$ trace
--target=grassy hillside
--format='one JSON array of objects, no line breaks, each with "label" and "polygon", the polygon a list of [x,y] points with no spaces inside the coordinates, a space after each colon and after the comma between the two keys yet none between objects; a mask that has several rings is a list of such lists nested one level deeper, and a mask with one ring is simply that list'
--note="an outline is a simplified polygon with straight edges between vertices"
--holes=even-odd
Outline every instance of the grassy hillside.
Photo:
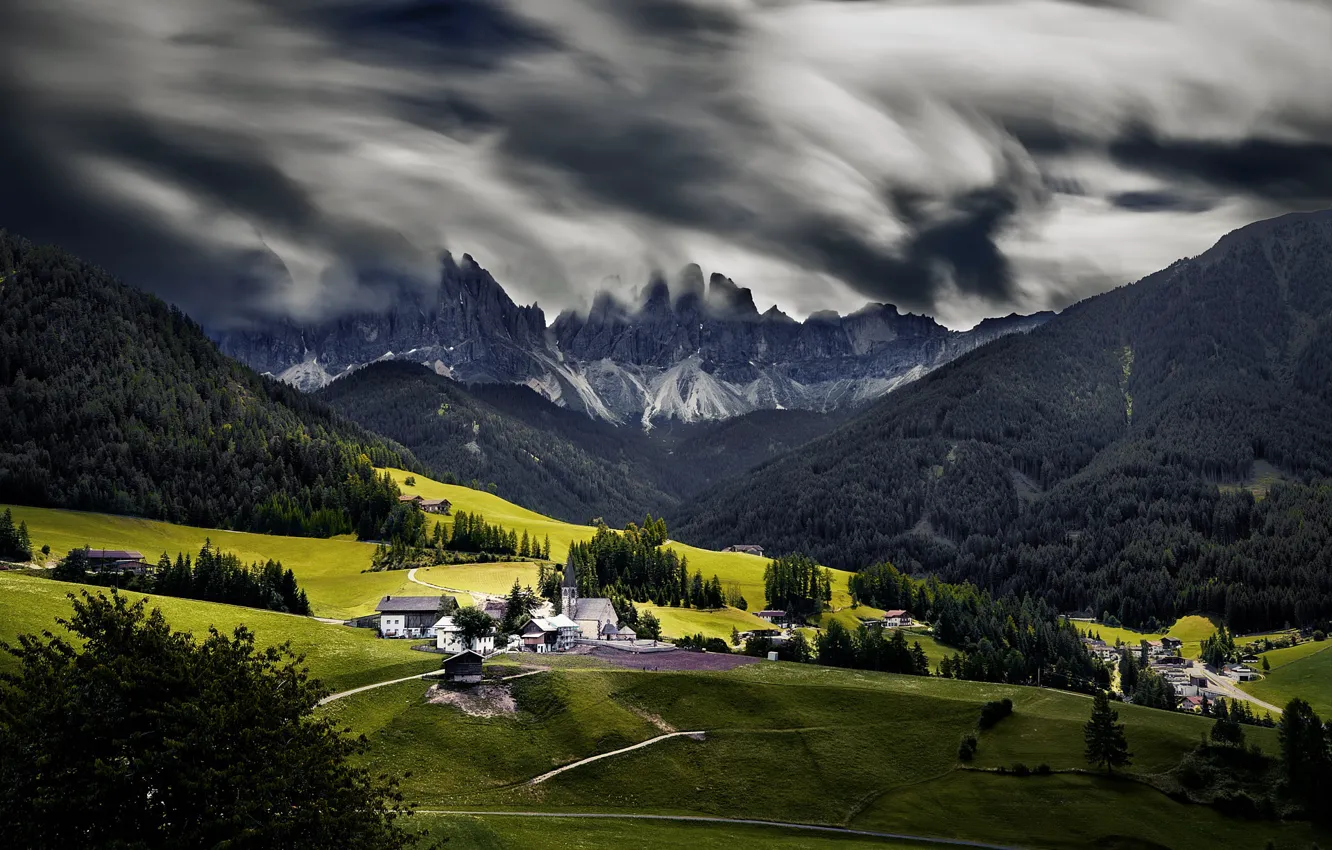
[{"label": "grassy hillside", "polygon": [[831,835],[763,826],[678,823],[622,819],[523,818],[508,816],[443,816],[417,815],[417,825],[430,829],[430,840],[446,838],[450,847],[459,846],[489,850],[530,850],[534,847],[605,848],[634,848],[638,850],[675,850],[684,846],[697,850],[920,850],[931,845],[913,842]]},{"label": "grassy hillside", "polygon": [[[454,707],[426,703],[424,683],[409,683],[349,698],[328,708],[335,718],[370,737],[372,765],[413,770],[407,794],[425,808],[691,814],[821,823],[1041,847],[1179,847],[1193,837],[1209,846],[1260,847],[1271,837],[1279,847],[1306,847],[1315,836],[1303,825],[1251,824],[1227,819],[1211,809],[1178,804],[1144,784],[1076,773],[1020,779],[964,768],[956,760],[957,741],[974,726],[982,702],[1007,695],[1015,701],[1015,714],[982,736],[976,766],[1045,762],[1057,769],[1083,769],[1081,731],[1091,702],[1082,696],[1025,688],[779,664],[758,664],[725,673],[662,673],[588,668],[562,669],[513,682],[517,712],[493,718],[469,717]],[[1121,705],[1138,776],[1168,770],[1209,726],[1203,719]],[[561,774],[536,787],[522,782],[553,767],[655,736],[668,729],[708,731],[705,741],[676,738]],[[540,828],[488,817],[476,826],[497,845]],[[1271,750],[1277,745],[1272,730],[1252,730],[1249,740]],[[576,826],[551,825],[545,836],[578,834]]]},{"label": "grassy hillside", "polygon": [[1297,697],[1305,699],[1325,719],[1332,717],[1332,651],[1332,641],[1314,642],[1310,641],[1291,647],[1274,650],[1264,654],[1272,668],[1261,680],[1242,684],[1242,689],[1260,699],[1278,706],[1283,706],[1291,699]]},{"label": "grassy hillside", "polygon": [[294,571],[301,587],[306,590],[315,616],[346,618],[370,612],[382,595],[409,593],[412,586],[425,593],[425,589],[408,583],[405,572],[368,573],[373,546],[347,537],[324,540],[206,529],[122,516],[16,506],[12,508],[16,522],[22,520],[28,524],[34,547],[49,544],[55,557],[60,557],[70,549],[89,545],[95,548],[121,548],[138,550],[154,561],[164,551],[174,558],[178,552],[196,554],[206,538],[220,548],[236,554],[246,563],[273,558]]},{"label": "grassy hillside", "polygon": [[[311,672],[334,690],[343,690],[374,682],[438,669],[440,657],[413,651],[407,641],[378,640],[372,631],[325,624],[308,618],[199,601],[149,596],[149,606],[161,609],[173,628],[192,632],[199,637],[212,625],[225,632],[242,623],[255,632],[260,647],[290,641],[295,652],[304,653]],[[76,593],[85,586],[0,571],[0,640],[13,642],[19,633],[59,632],[55,619],[69,616],[71,609],[67,594]],[[0,669],[8,669],[13,662],[9,655],[0,655]],[[107,592],[105,588],[86,588],[95,592]],[[146,597],[142,594],[131,594],[132,600]]]},{"label": "grassy hillside", "polygon": [[[480,512],[491,522],[515,529],[521,534],[523,530],[539,539],[550,536],[552,560],[562,563],[567,556],[570,543],[591,538],[595,532],[594,527],[567,523],[521,507],[490,493],[458,485],[444,484],[415,473],[416,485],[408,486],[404,482],[411,472],[391,468],[391,474],[404,493],[451,500],[454,511]],[[724,585],[734,582],[739,585],[751,612],[763,608],[763,573],[767,559],[741,553],[729,553],[707,550],[672,541],[668,545],[689,560],[690,571],[700,570],[706,578],[716,573]],[[848,571],[834,570],[834,608],[851,605],[847,587]],[[451,523],[447,517],[440,522]]]}]

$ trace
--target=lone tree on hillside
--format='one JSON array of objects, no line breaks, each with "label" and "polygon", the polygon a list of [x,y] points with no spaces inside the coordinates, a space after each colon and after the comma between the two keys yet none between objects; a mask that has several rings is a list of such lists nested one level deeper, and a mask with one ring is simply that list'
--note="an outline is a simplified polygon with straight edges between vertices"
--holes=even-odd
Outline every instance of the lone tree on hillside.
[{"label": "lone tree on hillside", "polygon": [[168,626],[159,609],[145,614],[145,600],[132,604],[113,590],[111,597],[86,593],[73,599],[73,617],[57,621],[76,638],[72,642],[52,634],[20,636],[18,646],[3,645],[17,662],[17,672],[0,675],[0,832],[13,847],[169,847],[404,848],[414,840],[397,821],[406,810],[395,780],[374,776],[348,760],[366,748],[366,740],[347,738],[331,720],[312,713],[327,690],[313,680],[288,647],[256,649],[254,635],[241,625],[229,637],[213,629],[201,642]]},{"label": "lone tree on hillside", "polygon": [[1128,751],[1124,724],[1118,722],[1118,712],[1111,707],[1107,692],[1100,691],[1095,695],[1090,719],[1084,728],[1085,756],[1089,763],[1097,767],[1105,766],[1108,774],[1113,772],[1113,768],[1131,765],[1131,755]]}]

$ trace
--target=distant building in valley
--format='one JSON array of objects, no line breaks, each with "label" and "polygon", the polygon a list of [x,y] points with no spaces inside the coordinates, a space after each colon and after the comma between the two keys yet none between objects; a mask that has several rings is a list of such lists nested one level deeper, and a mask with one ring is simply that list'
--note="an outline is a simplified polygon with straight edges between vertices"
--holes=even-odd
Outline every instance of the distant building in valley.
[{"label": "distant building in valley", "polygon": [[886,612],[883,618],[883,623],[885,628],[899,628],[908,627],[914,625],[914,621],[910,612],[900,609],[895,609]]},{"label": "distant building in valley", "polygon": [[379,615],[378,629],[382,637],[403,638],[435,637],[435,624],[440,617],[441,605],[447,610],[456,609],[457,603],[452,597],[432,596],[384,596],[376,607],[376,611]]},{"label": "distant building in valley", "polygon": [[786,611],[782,610],[763,610],[756,612],[755,616],[770,623],[782,623],[788,621],[788,615]]},{"label": "distant building in valley", "polygon": [[99,572],[126,572],[141,573],[145,572],[148,566],[142,553],[132,550],[114,550],[85,548],[84,553],[87,560],[87,567],[90,571]]},{"label": "distant building in valley", "polygon": [[755,544],[734,544],[723,549],[722,552],[734,552],[748,554],[762,557],[764,553],[763,547]]},{"label": "distant building in valley", "polygon": [[398,497],[400,503],[411,503],[416,505],[422,510],[427,513],[443,515],[449,515],[451,510],[451,502],[446,499],[428,499],[418,495],[402,495]]}]

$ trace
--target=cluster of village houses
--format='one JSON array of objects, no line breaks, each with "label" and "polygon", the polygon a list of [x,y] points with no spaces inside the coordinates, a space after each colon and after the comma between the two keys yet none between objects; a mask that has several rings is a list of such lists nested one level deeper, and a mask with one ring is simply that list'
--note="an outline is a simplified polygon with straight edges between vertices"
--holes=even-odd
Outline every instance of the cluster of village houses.
[{"label": "cluster of village houses", "polygon": [[[1226,665],[1209,676],[1208,669],[1202,662],[1184,658],[1179,654],[1184,642],[1177,638],[1166,636],[1158,640],[1146,641],[1149,667],[1171,685],[1180,699],[1179,710],[1202,714],[1205,706],[1219,699],[1231,699],[1232,695],[1216,687],[1213,678],[1222,676],[1238,682],[1250,681],[1259,677],[1252,665],[1257,665],[1259,658],[1251,656],[1243,658],[1240,663]],[[1095,638],[1083,638],[1090,653],[1108,664],[1117,662],[1123,647],[1135,652],[1142,646],[1128,645],[1117,647]]]},{"label": "cluster of village houses", "polygon": [[[568,651],[581,641],[600,641],[620,643],[635,643],[639,637],[631,627],[620,624],[610,599],[579,597],[575,569],[571,563],[566,565],[561,592],[561,613],[554,613],[552,604],[544,603],[503,649],[517,649],[539,653]],[[496,651],[496,636],[493,634],[467,641],[451,613],[441,616],[441,596],[385,596],[376,608],[376,616],[364,624],[376,626],[384,638],[435,638],[438,650],[458,653],[470,650],[488,655]],[[482,610],[498,623],[506,614],[506,602],[492,598],[484,603]]]}]

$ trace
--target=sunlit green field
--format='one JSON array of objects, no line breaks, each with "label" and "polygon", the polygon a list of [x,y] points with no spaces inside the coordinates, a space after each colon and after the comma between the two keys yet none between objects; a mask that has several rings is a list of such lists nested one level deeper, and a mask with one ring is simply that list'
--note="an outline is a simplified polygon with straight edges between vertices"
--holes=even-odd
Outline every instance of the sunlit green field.
[{"label": "sunlit green field", "polygon": [[[548,534],[551,542],[551,560],[564,563],[570,542],[590,539],[595,532],[595,528],[566,523],[517,506],[493,494],[458,485],[440,483],[415,474],[416,485],[408,486],[404,482],[411,473],[403,470],[389,469],[404,493],[421,495],[428,498],[447,498],[452,504],[452,510],[483,514],[488,521],[516,530],[520,535],[525,530],[535,539],[544,540]],[[724,585],[737,584],[748,604],[748,610],[756,611],[764,608],[763,573],[768,559],[741,553],[725,553],[701,549],[672,541],[667,545],[688,559],[690,572],[701,571],[706,579],[715,573]],[[849,606],[851,601],[847,588],[848,572],[833,570],[833,607]],[[435,520],[451,527],[451,518],[445,517]]]},{"label": "sunlit green field", "polygon": [[[474,591],[499,596],[508,595],[516,578],[523,587],[537,587],[538,567],[534,563],[506,562],[504,563],[447,565],[419,569],[416,573],[417,580],[441,586]],[[465,604],[471,604],[471,600],[465,596],[461,601]],[[422,587],[419,592],[427,592]]]},{"label": "sunlit green field", "polygon": [[[295,652],[304,654],[311,673],[334,691],[438,669],[440,656],[413,651],[408,641],[378,639],[373,630],[325,624],[308,618],[227,605],[166,597],[129,594],[130,599],[149,598],[149,608],[160,608],[173,628],[194,633],[197,638],[206,635],[209,625],[227,633],[242,623],[255,633],[258,646],[274,645],[290,641]],[[110,593],[107,589],[54,581],[50,579],[0,572],[0,639],[12,643],[20,633],[39,634],[47,630],[63,635],[55,620],[67,617],[73,612],[67,594],[86,589],[92,592]],[[12,669],[15,660],[7,654],[0,656],[0,669]]]},{"label": "sunlit green field", "polygon": [[309,599],[315,615],[341,619],[372,612],[382,595],[411,593],[405,572],[367,573],[374,546],[347,538],[323,539],[299,538],[197,528],[143,519],[92,513],[16,506],[11,508],[16,522],[26,520],[35,549],[47,543],[57,559],[71,549],[83,547],[138,550],[154,562],[164,551],[174,559],[177,553],[196,554],[206,538],[216,547],[235,554],[247,563],[273,559],[292,569]]},{"label": "sunlit green field", "polygon": [[641,604],[636,606],[640,614],[651,611],[662,624],[663,637],[677,637],[701,633],[706,637],[715,637],[730,641],[732,627],[740,632],[752,630],[773,628],[771,624],[747,612],[732,608],[716,610],[697,610],[689,608],[679,608],[661,607],[648,604]]},{"label": "sunlit green field", "polygon": [[1241,685],[1242,689],[1253,696],[1278,706],[1283,706],[1291,699],[1297,697],[1305,699],[1325,719],[1332,719],[1332,651],[1332,641],[1307,641],[1293,647],[1275,650],[1263,654],[1272,668],[1262,679]]}]

